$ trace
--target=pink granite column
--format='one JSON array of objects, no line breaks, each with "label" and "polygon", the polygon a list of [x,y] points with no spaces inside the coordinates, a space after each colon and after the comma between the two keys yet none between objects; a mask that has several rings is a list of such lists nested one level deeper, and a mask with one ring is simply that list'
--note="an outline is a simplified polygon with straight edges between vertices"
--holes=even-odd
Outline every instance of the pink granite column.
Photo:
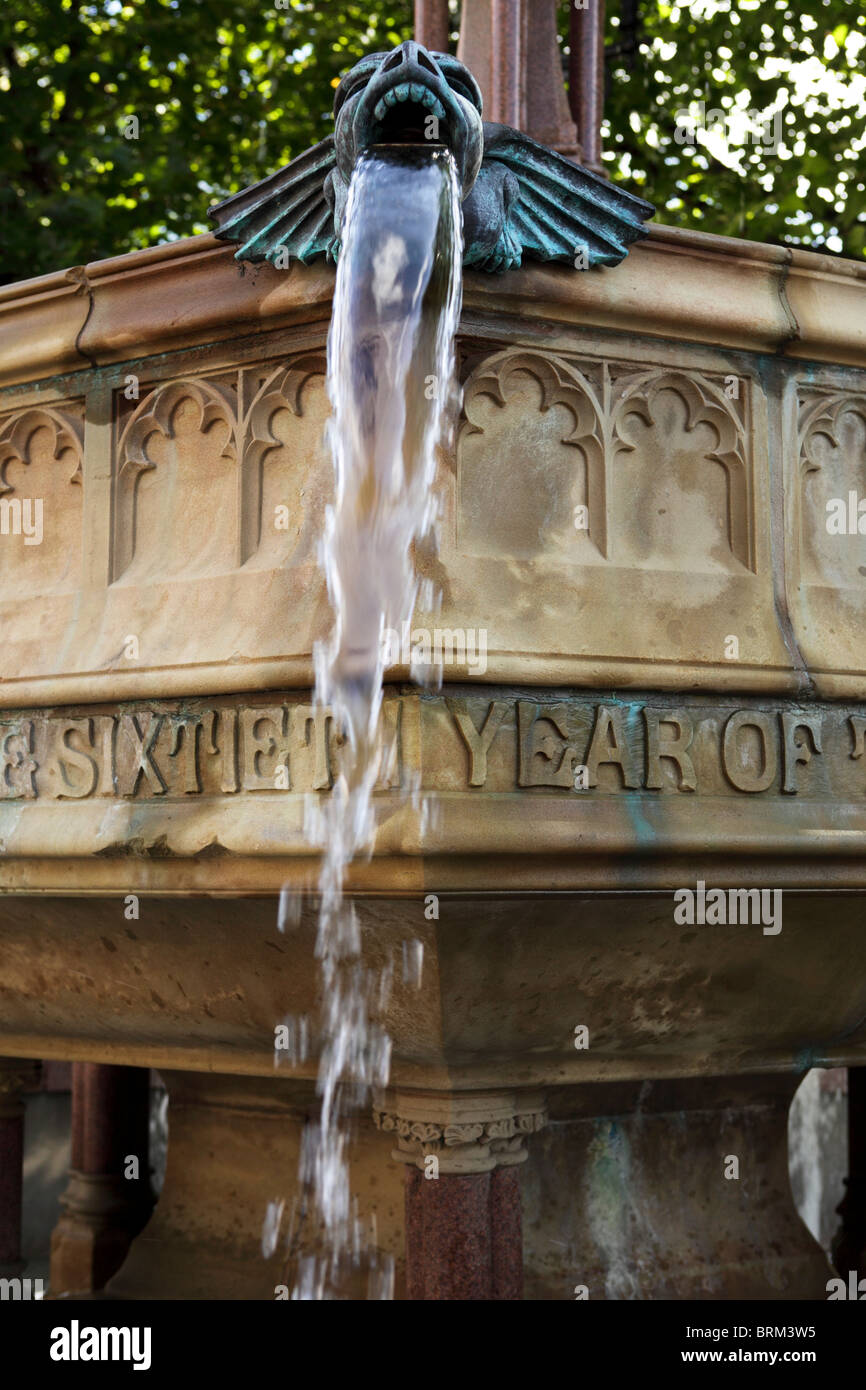
[{"label": "pink granite column", "polygon": [[[407,1290],[412,1300],[485,1301],[500,1298],[520,1298],[522,1291],[522,1249],[505,1250],[509,1240],[520,1234],[519,1204],[516,1223],[512,1213],[507,1213],[506,1232],[493,1234],[494,1206],[491,1189],[494,1173],[443,1176],[431,1181],[415,1168],[407,1171],[406,1190],[406,1238]],[[511,1292],[501,1292],[494,1272],[504,1254],[506,1266],[520,1268],[520,1280],[508,1286]],[[499,1259],[494,1261],[494,1245]]]},{"label": "pink granite column", "polygon": [[498,1301],[521,1300],[523,1296],[523,1253],[521,1200],[518,1173],[514,1167],[496,1168],[490,1176],[491,1272],[491,1298]]},{"label": "pink granite column", "polygon": [[485,119],[511,125],[570,157],[580,157],[576,127],[570,111],[563,75],[558,39],[557,0],[463,0],[458,55],[474,73],[484,95]]},{"label": "pink granite column", "polygon": [[525,14],[523,0],[491,0],[491,42],[492,52],[491,111],[488,119],[524,130],[526,117]]},{"label": "pink granite column", "polygon": [[448,0],[415,0],[414,14],[415,18],[415,39],[429,50],[436,52],[447,52],[449,47],[450,29],[450,20]]},{"label": "pink granite column", "polygon": [[601,157],[601,128],[604,98],[604,46],[605,0],[589,0],[584,9],[572,8],[570,24],[569,99],[582,150],[582,163],[595,172],[604,172]]},{"label": "pink granite column", "polygon": [[407,1298],[414,1301],[517,1301],[523,1297],[522,1216],[517,1166],[526,1159],[526,1138],[546,1123],[542,1098],[504,1093],[445,1094],[400,1092],[374,1111],[377,1128],[398,1138],[392,1157],[408,1165],[405,1192],[405,1241]]}]

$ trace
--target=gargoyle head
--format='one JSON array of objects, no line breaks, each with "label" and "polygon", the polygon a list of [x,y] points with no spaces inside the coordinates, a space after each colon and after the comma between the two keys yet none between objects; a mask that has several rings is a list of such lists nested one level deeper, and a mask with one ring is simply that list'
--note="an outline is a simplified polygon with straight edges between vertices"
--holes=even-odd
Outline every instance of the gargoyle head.
[{"label": "gargoyle head", "polygon": [[[464,265],[495,272],[521,267],[525,258],[563,264],[575,269],[618,265],[633,241],[647,234],[643,223],[654,213],[651,205],[512,128],[482,122],[482,98],[476,79],[458,59],[408,42],[389,53],[370,55],[360,60],[341,81],[334,100],[335,131],[275,173],[222,201],[209,211],[220,238],[237,243],[238,261],[268,261],[281,268],[294,259],[307,264],[321,255],[337,261],[350,183],[359,159],[378,146],[405,144],[447,147],[453,159],[462,194]],[[407,179],[406,196],[411,198],[412,178]]]},{"label": "gargoyle head", "polygon": [[407,42],[391,52],[368,55],[356,64],[338,85],[334,105],[337,170],[347,185],[359,156],[374,145],[404,143],[446,145],[454,158],[463,198],[469,193],[479,173],[484,153],[481,92],[474,77],[462,63],[448,54],[432,53],[416,42]]}]

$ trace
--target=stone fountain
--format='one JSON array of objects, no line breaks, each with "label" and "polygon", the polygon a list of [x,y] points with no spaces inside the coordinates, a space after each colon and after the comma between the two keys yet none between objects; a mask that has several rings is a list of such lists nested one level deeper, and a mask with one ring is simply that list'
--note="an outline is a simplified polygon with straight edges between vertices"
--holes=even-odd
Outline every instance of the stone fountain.
[{"label": "stone fountain", "polygon": [[[333,483],[323,437],[325,355],[341,203],[341,110],[390,123],[388,63],[437,69],[408,87],[435,87],[445,119],[459,110],[469,235],[458,361],[464,401],[454,447],[440,458],[443,522],[439,552],[417,560],[442,593],[441,611],[416,614],[417,629],[445,635],[442,690],[418,690],[398,652],[382,711],[399,755],[379,786],[376,851],[349,871],[370,968],[400,960],[407,940],[423,943],[421,981],[397,971],[383,1021],[394,1046],[389,1084],[357,1127],[351,1185],[380,1252],[395,1259],[397,1298],[823,1298],[830,1267],[794,1211],[787,1177],[786,1108],[805,1070],[866,1060],[866,957],[860,920],[866,879],[866,653],[863,638],[866,545],[858,525],[866,419],[866,270],[848,261],[662,227],[643,228],[648,206],[510,131],[483,129],[466,69],[412,45],[359,66],[339,95],[337,139],[218,209],[219,230],[263,263],[239,272],[233,244],[205,235],[0,288],[0,503],[9,524],[0,544],[0,886],[0,1052],[159,1069],[171,1094],[168,1169],[159,1203],[109,1287],[113,1296],[272,1298],[287,1287],[285,1248],[262,1258],[261,1224],[268,1201],[290,1198],[303,1130],[315,1108],[317,989],[312,906],[290,931],[277,931],[277,897],[315,882],[316,856],[303,829],[305,803],[329,795],[341,755],[335,722],[311,701],[313,644],[328,631],[329,607],[315,552]],[[54,1241],[54,1291],[82,1290],[80,1253],[113,1218],[110,1196],[99,1210],[73,1199]],[[525,182],[563,179],[553,231],[528,224]],[[274,1025],[287,1016],[310,1019],[310,1053],[275,1067]],[[283,266],[286,225],[261,236],[303,198],[309,217]],[[435,819],[395,792],[415,775],[439,808]],[[41,499],[42,543],[13,523]],[[843,535],[825,523],[837,498],[855,520]]]}]

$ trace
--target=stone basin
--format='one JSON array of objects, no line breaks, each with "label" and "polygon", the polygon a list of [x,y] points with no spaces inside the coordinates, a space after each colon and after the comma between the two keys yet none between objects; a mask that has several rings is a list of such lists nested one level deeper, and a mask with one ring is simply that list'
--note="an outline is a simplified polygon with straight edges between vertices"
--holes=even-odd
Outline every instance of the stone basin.
[{"label": "stone basin", "polygon": [[[383,709],[399,758],[379,790],[376,852],[351,873],[368,965],[395,969],[383,1020],[394,1042],[390,1086],[357,1121],[352,1184],[403,1297],[518,1297],[548,1297],[824,1297],[829,1265],[793,1210],[787,1178],[786,1107],[806,1069],[863,1064],[866,1046],[866,950],[861,922],[866,881],[866,537],[827,532],[827,504],[861,487],[866,418],[866,270],[835,259],[657,227],[618,269],[577,276],[546,268],[468,279],[458,355],[465,400],[454,451],[440,460],[444,508],[440,555],[418,561],[442,586],[443,608],[415,625],[452,636],[441,692],[416,692],[398,660]],[[116,1296],[273,1297],[283,1264],[260,1254],[263,1207],[278,1194],[291,1202],[301,1131],[315,1107],[317,986],[312,899],[294,929],[276,929],[279,891],[316,884],[304,808],[331,788],[341,755],[331,722],[311,707],[312,643],[326,633],[329,613],[314,550],[329,492],[323,355],[333,281],[325,269],[237,271],[230,252],[207,235],[0,289],[0,473],[18,498],[44,499],[43,541],[0,539],[0,1050],[5,1056],[158,1067],[172,1094],[168,1172],[160,1201],[110,1288]],[[777,921],[677,921],[678,894],[718,889],[783,895]],[[310,1019],[310,1055],[275,1067],[274,1027],[302,1014]],[[74,1290],[75,1219],[57,1237],[53,1286]],[[447,1233],[471,1228],[486,1268],[453,1267]],[[404,941],[423,942],[421,988],[402,976]],[[434,814],[395,795],[417,773]],[[424,1181],[429,1154],[440,1160],[440,1182]]]}]

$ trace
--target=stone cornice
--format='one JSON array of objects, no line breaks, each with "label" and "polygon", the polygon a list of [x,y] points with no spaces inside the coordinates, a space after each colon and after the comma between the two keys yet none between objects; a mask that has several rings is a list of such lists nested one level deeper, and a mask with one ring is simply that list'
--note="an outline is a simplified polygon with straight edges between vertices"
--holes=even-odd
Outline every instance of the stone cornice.
[{"label": "stone cornice", "polygon": [[[391,775],[376,787],[382,815],[372,858],[352,865],[348,881],[351,892],[391,894],[505,890],[672,889],[700,878],[733,887],[821,887],[831,875],[837,888],[866,886],[866,781],[863,769],[866,704],[652,693],[621,696],[446,686],[438,694],[387,689],[382,721],[396,741],[397,766],[420,774],[420,790],[436,798],[437,819],[431,824],[419,803],[396,804]],[[5,892],[122,893],[275,893],[288,883],[301,888],[316,879],[316,851],[305,822],[309,797],[333,787],[340,756],[328,715],[316,720],[308,693],[255,696],[1,713],[0,724],[0,886]],[[635,825],[640,825],[640,853],[635,854]]]},{"label": "stone cornice", "polygon": [[[536,266],[501,276],[466,275],[464,307],[467,318],[513,315],[622,333],[645,335],[849,365],[866,366],[866,264],[806,252],[656,225],[619,268],[582,275],[565,273],[560,267]],[[87,367],[151,356],[199,343],[216,342],[299,323],[328,321],[334,276],[327,266],[241,269],[233,260],[233,250],[206,234],[53,273],[0,288],[0,385],[43,379]]]},{"label": "stone cornice", "polygon": [[90,310],[91,298],[86,271],[83,267],[76,267],[0,287],[0,384],[22,382],[79,369],[90,365],[79,348],[78,341]]}]

